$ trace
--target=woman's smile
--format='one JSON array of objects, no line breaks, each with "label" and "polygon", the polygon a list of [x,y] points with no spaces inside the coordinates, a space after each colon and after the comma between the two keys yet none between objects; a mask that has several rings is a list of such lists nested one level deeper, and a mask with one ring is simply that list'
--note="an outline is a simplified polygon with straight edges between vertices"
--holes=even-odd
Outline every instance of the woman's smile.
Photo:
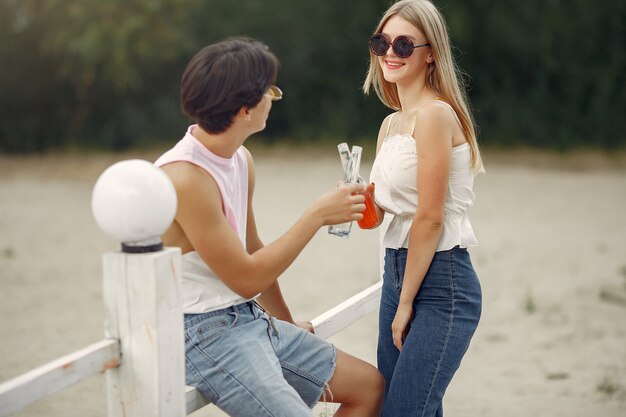
[{"label": "woman's smile", "polygon": [[390,59],[384,59],[384,63],[386,68],[391,70],[395,70],[400,68],[404,66],[405,64],[404,62],[396,60]]}]

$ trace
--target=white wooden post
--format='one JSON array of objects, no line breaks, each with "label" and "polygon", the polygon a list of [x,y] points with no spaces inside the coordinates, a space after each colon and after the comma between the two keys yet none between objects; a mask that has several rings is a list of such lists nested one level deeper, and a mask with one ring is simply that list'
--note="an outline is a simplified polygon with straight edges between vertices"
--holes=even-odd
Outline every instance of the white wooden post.
[{"label": "white wooden post", "polygon": [[105,337],[119,339],[122,361],[121,366],[107,371],[109,417],[139,417],[146,416],[181,417],[186,415],[184,368],[183,316],[180,296],[180,249],[169,248],[163,251],[143,254],[111,253],[104,255],[104,293],[106,313]]},{"label": "white wooden post", "polygon": [[164,249],[160,237],[172,222],[176,209],[176,195],[173,185],[165,173],[148,162],[140,160],[129,160],[116,163],[103,172],[96,183],[92,197],[92,207],[95,219],[104,232],[122,243],[122,252],[106,254],[103,259],[104,269],[104,297],[106,313],[105,332],[108,338],[118,339],[120,343],[121,362],[119,367],[107,372],[109,417],[186,417],[184,365],[183,317],[180,291],[181,253],[179,248]]}]

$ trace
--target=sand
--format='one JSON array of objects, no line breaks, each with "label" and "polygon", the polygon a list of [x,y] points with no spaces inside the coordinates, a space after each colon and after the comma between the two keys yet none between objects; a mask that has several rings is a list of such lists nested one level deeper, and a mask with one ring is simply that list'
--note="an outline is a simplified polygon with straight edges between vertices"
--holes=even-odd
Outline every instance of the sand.
[{"label": "sand", "polygon": [[[607,157],[580,157],[569,160],[534,153],[486,155],[488,172],[476,179],[477,202],[470,214],[481,245],[470,250],[483,287],[483,315],[474,340],[443,402],[446,417],[596,416],[611,417],[626,416],[626,164]],[[103,322],[101,262],[103,253],[118,250],[118,243],[102,234],[93,219],[90,206],[91,190],[99,174],[114,161],[133,158],[153,159],[156,152],[101,155],[63,155],[40,157],[0,157],[0,382],[103,339]],[[364,232],[355,227],[349,240],[337,239],[322,229],[280,281],[294,315],[300,319],[311,319],[379,279],[377,232]],[[332,152],[300,151],[296,157],[284,150],[263,150],[257,158],[256,216],[261,236],[268,243],[283,233],[317,195],[332,187],[339,176],[339,160]],[[106,380],[101,374],[28,407],[15,416],[106,417]],[[374,364],[378,317],[374,312],[331,339],[338,347]],[[224,416],[211,406],[193,416]],[[370,165],[366,162],[361,172],[368,173]],[[324,406],[317,406],[316,415],[324,411]]]}]

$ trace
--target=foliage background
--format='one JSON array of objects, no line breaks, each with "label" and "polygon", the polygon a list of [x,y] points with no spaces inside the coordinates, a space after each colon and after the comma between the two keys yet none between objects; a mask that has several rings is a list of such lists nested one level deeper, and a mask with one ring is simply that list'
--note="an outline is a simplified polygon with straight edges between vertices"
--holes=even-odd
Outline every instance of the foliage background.
[{"label": "foliage background", "polygon": [[[363,97],[360,88],[368,64],[367,39],[390,0],[365,0],[360,2],[263,0],[0,0],[0,153],[25,153],[72,149],[120,149],[152,146],[177,139],[187,124],[178,107],[179,80],[188,60],[201,47],[229,36],[247,35],[267,43],[281,61],[279,84],[285,92],[285,100],[274,107],[265,135],[267,141],[317,142],[332,138],[371,139],[376,135],[380,121],[387,111],[374,96]],[[593,3],[581,0],[435,0],[448,22],[458,64],[467,74],[469,96],[479,127],[479,139],[485,146],[518,146],[558,149],[589,148],[614,149],[626,146],[626,1],[606,0]]]}]

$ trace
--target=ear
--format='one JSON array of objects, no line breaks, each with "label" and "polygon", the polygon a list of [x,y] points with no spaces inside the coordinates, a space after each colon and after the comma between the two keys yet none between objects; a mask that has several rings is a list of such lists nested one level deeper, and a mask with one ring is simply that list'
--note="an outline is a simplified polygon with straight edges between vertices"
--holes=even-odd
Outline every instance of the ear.
[{"label": "ear", "polygon": [[237,117],[240,118],[245,119],[243,120],[249,121],[251,117],[250,114],[249,108],[245,106],[242,106],[239,110],[237,114]]},{"label": "ear", "polygon": [[427,62],[428,64],[432,64],[434,62],[434,58],[433,58],[432,54],[428,54],[430,55],[427,58]]}]

